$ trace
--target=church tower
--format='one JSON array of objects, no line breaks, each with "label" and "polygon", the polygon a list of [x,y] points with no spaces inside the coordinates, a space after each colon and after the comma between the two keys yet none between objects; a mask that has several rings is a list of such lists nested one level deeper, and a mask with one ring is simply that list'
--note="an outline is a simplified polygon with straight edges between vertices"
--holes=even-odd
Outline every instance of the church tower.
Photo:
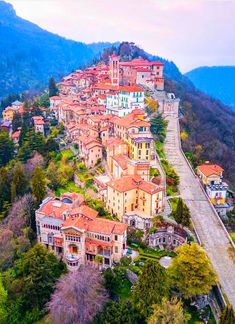
[{"label": "church tower", "polygon": [[114,54],[112,54],[109,59],[109,66],[110,76],[111,84],[114,85],[118,86],[119,84],[119,57]]}]

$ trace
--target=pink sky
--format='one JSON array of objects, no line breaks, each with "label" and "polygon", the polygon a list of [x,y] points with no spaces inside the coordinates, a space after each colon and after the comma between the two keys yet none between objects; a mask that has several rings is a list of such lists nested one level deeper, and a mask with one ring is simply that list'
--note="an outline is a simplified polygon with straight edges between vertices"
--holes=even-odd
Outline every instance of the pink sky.
[{"label": "pink sky", "polygon": [[14,7],[18,15],[39,25],[47,30],[72,39],[85,42],[110,41],[134,41],[150,53],[159,55],[175,62],[184,73],[195,67],[205,65],[235,65],[235,1],[221,0],[143,0],[120,0],[116,1],[110,0],[8,0]]}]

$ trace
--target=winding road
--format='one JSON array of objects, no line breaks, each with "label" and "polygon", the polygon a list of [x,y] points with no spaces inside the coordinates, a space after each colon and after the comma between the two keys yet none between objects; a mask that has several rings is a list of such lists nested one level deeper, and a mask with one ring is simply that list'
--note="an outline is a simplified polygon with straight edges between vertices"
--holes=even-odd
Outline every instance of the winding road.
[{"label": "winding road", "polygon": [[227,232],[216,213],[212,207],[201,186],[198,179],[191,169],[182,152],[181,147],[179,133],[179,123],[177,115],[169,115],[165,117],[168,121],[167,134],[164,146],[164,150],[167,158],[174,168],[180,177],[180,183],[179,187],[180,191],[180,195],[190,209],[192,219],[195,229],[203,247],[207,252],[213,266],[217,274],[222,290],[226,295],[228,299],[235,309],[235,251],[231,243]]}]

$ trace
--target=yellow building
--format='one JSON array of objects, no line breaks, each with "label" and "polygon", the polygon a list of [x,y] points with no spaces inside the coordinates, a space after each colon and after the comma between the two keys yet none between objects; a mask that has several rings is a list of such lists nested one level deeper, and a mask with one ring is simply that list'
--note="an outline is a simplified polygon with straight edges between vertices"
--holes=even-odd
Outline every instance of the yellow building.
[{"label": "yellow building", "polygon": [[150,131],[150,123],[144,120],[144,112],[140,112],[138,108],[128,115],[122,118],[116,118],[114,121],[114,134],[119,138],[124,140],[128,143],[129,147],[128,153],[130,158],[136,160],[151,160],[155,159],[154,140]]},{"label": "yellow building", "polygon": [[12,121],[14,116],[14,109],[12,107],[9,107],[5,108],[2,114],[3,116],[3,120],[6,121]]},{"label": "yellow building", "polygon": [[128,175],[126,176],[122,176],[121,178],[113,180],[107,183],[107,207],[111,213],[117,215],[120,220],[122,221],[124,214],[131,212],[141,213],[141,215],[145,215],[149,217],[153,217],[161,212],[163,208],[163,197],[164,189],[161,187],[156,185],[151,182],[145,181],[138,175],[132,176]]}]

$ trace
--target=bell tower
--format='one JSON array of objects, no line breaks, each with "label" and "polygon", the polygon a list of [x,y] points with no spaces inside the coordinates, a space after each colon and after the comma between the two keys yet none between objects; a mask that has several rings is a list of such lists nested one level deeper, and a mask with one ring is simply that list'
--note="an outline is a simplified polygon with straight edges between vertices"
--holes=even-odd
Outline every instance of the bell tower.
[{"label": "bell tower", "polygon": [[118,86],[119,84],[119,57],[117,55],[113,54],[109,57],[109,66],[110,76],[111,84],[114,85]]}]

